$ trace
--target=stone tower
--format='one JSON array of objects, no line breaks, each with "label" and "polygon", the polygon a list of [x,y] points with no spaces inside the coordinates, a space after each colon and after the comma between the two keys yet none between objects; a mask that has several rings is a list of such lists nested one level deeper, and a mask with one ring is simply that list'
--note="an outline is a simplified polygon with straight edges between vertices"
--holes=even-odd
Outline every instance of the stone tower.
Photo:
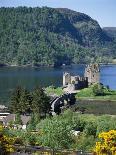
[{"label": "stone tower", "polygon": [[97,64],[92,64],[88,65],[85,69],[85,77],[89,78],[88,79],[88,85],[90,85],[96,83],[100,83],[100,72],[99,65]]},{"label": "stone tower", "polygon": [[66,86],[71,83],[71,77],[70,73],[64,72],[63,75],[63,86]]}]

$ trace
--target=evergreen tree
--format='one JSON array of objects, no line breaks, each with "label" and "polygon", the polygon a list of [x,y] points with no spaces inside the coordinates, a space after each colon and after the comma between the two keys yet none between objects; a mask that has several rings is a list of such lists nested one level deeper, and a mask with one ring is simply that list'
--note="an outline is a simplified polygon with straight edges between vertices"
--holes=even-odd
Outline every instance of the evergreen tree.
[{"label": "evergreen tree", "polygon": [[31,99],[32,99],[29,91],[25,89],[23,89],[21,95],[19,103],[20,109],[20,113],[25,114],[32,112],[31,111]]},{"label": "evergreen tree", "polygon": [[47,113],[49,113],[51,108],[50,99],[44,92],[41,88],[37,88],[33,91],[32,96],[33,97],[32,104],[32,108],[33,112],[38,113],[42,115],[45,115],[45,117]]},{"label": "evergreen tree", "polygon": [[51,108],[50,99],[44,92],[41,88],[38,88],[36,89],[31,93],[27,90],[25,88],[17,87],[14,91],[11,97],[11,104],[10,108],[13,113],[25,114],[36,113],[36,114],[46,116],[47,113],[49,113]]},{"label": "evergreen tree", "polygon": [[11,97],[11,103],[10,108],[13,113],[17,113],[24,114],[32,112],[31,111],[31,106],[30,108],[31,102],[31,96],[29,91],[24,88],[18,87],[14,90],[14,91]]},{"label": "evergreen tree", "polygon": [[13,92],[11,96],[10,106],[10,110],[14,113],[20,113],[20,105],[19,105],[22,91],[22,88],[18,86]]}]

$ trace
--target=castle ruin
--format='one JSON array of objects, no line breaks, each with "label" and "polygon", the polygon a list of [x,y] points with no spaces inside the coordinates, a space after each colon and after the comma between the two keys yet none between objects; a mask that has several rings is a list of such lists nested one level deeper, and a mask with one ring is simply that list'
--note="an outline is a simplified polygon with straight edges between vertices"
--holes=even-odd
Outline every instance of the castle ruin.
[{"label": "castle ruin", "polygon": [[88,65],[85,69],[84,77],[78,76],[80,75],[74,76],[73,76],[69,73],[65,72],[64,74],[63,72],[63,87],[67,88],[67,90],[72,91],[79,90],[85,88],[86,88],[90,85],[95,83],[99,83],[100,81],[100,72],[99,65],[97,64],[92,64]]},{"label": "castle ruin", "polygon": [[90,85],[96,83],[100,83],[100,72],[99,65],[97,64],[92,64],[88,65],[85,69],[85,73],[84,76],[88,78],[88,84]]}]

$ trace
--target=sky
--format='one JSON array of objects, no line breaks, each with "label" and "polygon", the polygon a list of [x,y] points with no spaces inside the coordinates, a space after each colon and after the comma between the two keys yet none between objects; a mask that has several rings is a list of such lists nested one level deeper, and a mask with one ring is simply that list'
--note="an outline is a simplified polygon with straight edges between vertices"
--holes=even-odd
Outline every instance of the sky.
[{"label": "sky", "polygon": [[116,27],[116,0],[0,0],[0,7],[15,7],[22,6],[35,7],[39,7],[46,6],[56,8],[68,8],[74,10],[78,12],[81,12],[86,14],[90,16],[94,19],[97,20],[101,27]]}]

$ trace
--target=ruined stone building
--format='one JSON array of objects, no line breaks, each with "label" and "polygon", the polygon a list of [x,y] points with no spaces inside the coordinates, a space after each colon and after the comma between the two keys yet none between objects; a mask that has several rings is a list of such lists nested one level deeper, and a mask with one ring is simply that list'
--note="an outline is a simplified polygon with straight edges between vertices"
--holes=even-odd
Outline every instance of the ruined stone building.
[{"label": "ruined stone building", "polygon": [[80,77],[79,75],[77,76],[71,76],[71,74],[66,72],[63,74],[63,86],[66,87],[67,86],[70,90],[74,90],[81,89],[87,87],[88,87],[88,79],[85,77]]},{"label": "ruined stone building", "polygon": [[89,65],[85,68],[85,70],[84,77],[78,76],[80,75],[74,76],[73,76],[69,73],[65,72],[64,74],[63,72],[63,86],[66,87],[68,91],[72,91],[81,89],[86,88],[90,85],[95,83],[99,83],[100,81],[100,72],[99,65],[97,64],[91,64]]},{"label": "ruined stone building", "polygon": [[100,72],[99,65],[97,64],[92,64],[88,65],[85,69],[85,73],[84,76],[88,78],[88,84],[90,85],[96,83],[100,83]]}]

